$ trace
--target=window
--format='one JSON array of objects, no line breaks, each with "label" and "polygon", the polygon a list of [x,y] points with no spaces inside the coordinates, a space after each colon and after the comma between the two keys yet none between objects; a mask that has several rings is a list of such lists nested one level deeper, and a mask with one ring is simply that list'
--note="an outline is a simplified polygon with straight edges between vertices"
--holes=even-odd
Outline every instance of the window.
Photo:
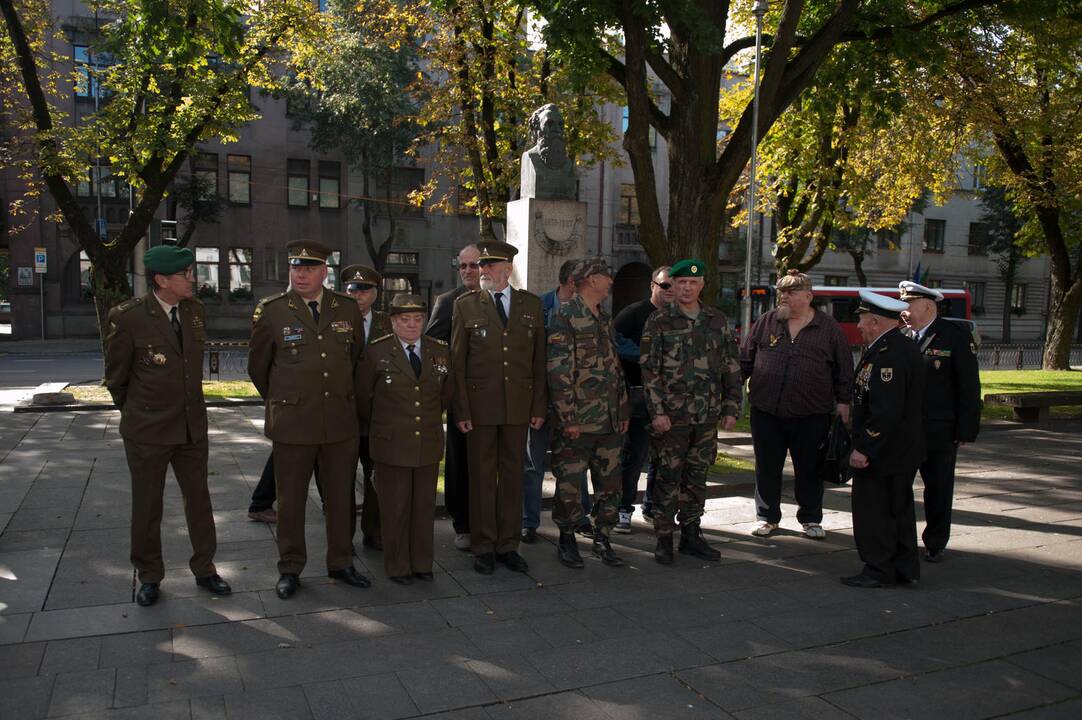
[{"label": "window", "polygon": [[102,165],[96,168],[91,165],[82,176],[76,177],[76,194],[80,197],[98,197],[99,183],[96,178],[100,177],[100,194],[103,199],[120,199],[127,200],[130,190],[127,182],[120,178],[113,176],[108,165]]},{"label": "window", "polygon": [[412,292],[412,287],[408,278],[400,277],[389,277],[385,276],[383,279],[383,288],[385,297],[391,297],[395,294],[404,292],[408,293]]},{"label": "window", "polygon": [[935,219],[926,219],[925,223],[924,242],[923,248],[925,252],[940,253],[944,252],[945,240],[945,220]]},{"label": "window", "polygon": [[78,97],[93,98],[97,88],[97,81],[91,71],[91,59],[88,47],[84,45],[73,45],[72,57],[75,68],[74,94]]},{"label": "window", "polygon": [[987,173],[987,167],[982,163],[976,163],[972,169],[972,190],[978,190],[986,186],[985,180]]},{"label": "window", "polygon": [[251,189],[251,157],[246,155],[227,155],[227,170],[228,198],[231,203],[242,205],[250,205],[251,201],[250,195]]},{"label": "window", "polygon": [[279,258],[276,250],[272,245],[267,245],[263,252],[263,276],[264,280],[273,281],[279,280]]},{"label": "window", "polygon": [[84,300],[88,300],[92,297],[91,282],[91,263],[87,254],[84,250],[79,253],[79,268],[80,290],[81,296]]},{"label": "window", "polygon": [[620,185],[620,198],[617,216],[619,224],[639,226],[640,220],[634,184],[625,183]]},{"label": "window", "polygon": [[199,248],[195,249],[197,294],[199,298],[217,296],[219,289],[219,262],[220,252],[218,248]]},{"label": "window", "polygon": [[164,219],[160,221],[160,238],[163,245],[175,245],[177,240],[177,221]]},{"label": "window", "polygon": [[229,248],[228,255],[230,276],[229,291],[230,300],[249,300],[253,299],[252,288],[252,259],[253,253],[251,248]]},{"label": "window", "polygon": [[971,308],[974,313],[978,314],[982,312],[984,308],[986,283],[982,281],[964,281],[963,286],[970,292]]},{"label": "window", "polygon": [[900,232],[896,230],[890,230],[884,229],[876,232],[877,240],[877,248],[882,250],[895,251],[899,250],[901,246],[901,241]]},{"label": "window", "polygon": [[389,252],[385,264],[392,265],[402,265],[417,266],[419,263],[419,254],[415,252]]},{"label": "window", "polygon": [[837,287],[844,287],[848,284],[847,280],[848,280],[847,276],[835,275],[826,275],[824,279],[824,283],[826,286]]},{"label": "window", "polygon": [[340,163],[333,161],[319,161],[318,165],[319,173],[319,208],[340,208]]},{"label": "window", "polygon": [[309,207],[309,161],[305,159],[287,159],[288,207]]},{"label": "window", "polygon": [[329,288],[334,289],[337,285],[340,263],[340,251],[333,251],[327,260],[328,274],[324,285]]},{"label": "window", "polygon": [[968,251],[968,255],[987,255],[988,229],[987,224],[980,222],[972,222],[969,224]]},{"label": "window", "polygon": [[1015,284],[1012,288],[1010,303],[1011,303],[1011,311],[1018,314],[1024,313],[1026,309],[1026,295],[1027,285],[1023,283]]},{"label": "window", "polygon": [[194,152],[192,158],[192,172],[195,185],[195,199],[201,201],[211,201],[217,197],[218,189],[217,180],[218,158],[217,153]]},{"label": "window", "polygon": [[[623,106],[622,111],[622,119],[621,132],[626,134],[629,124],[629,106]],[[657,135],[655,129],[651,124],[648,129],[648,141],[651,151],[656,150],[656,141]]]}]

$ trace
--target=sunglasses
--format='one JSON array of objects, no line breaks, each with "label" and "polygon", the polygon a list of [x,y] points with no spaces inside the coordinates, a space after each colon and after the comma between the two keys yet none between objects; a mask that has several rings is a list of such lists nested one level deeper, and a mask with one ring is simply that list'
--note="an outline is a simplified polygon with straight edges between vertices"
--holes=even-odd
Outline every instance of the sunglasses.
[{"label": "sunglasses", "polygon": [[660,282],[652,281],[652,285],[653,284],[659,287],[664,290],[672,289],[672,282]]}]

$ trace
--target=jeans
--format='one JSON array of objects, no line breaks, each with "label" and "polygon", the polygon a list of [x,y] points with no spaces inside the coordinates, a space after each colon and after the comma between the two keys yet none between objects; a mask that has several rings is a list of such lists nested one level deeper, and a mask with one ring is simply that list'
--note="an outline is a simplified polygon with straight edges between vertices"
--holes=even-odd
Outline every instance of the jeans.
[{"label": "jeans", "polygon": [[[551,421],[547,421],[538,431],[530,427],[528,432],[524,473],[524,483],[522,527],[535,529],[540,526],[541,500],[544,476],[547,468],[547,456],[550,444]],[[584,512],[584,522],[588,522],[588,517],[592,507],[588,484],[585,478],[582,483],[580,495]]]}]

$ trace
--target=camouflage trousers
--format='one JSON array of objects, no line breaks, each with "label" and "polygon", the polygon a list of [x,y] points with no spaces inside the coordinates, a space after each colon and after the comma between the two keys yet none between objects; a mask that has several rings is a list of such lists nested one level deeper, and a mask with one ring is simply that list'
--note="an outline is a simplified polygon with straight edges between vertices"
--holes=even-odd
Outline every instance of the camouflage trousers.
[{"label": "camouflage trousers", "polygon": [[717,459],[717,432],[716,423],[676,426],[661,436],[652,436],[652,460],[657,471],[652,494],[655,532],[657,536],[672,536],[677,521],[681,526],[697,521],[704,513],[707,471]]},{"label": "camouflage trousers", "polygon": [[592,513],[598,532],[607,537],[618,520],[618,508],[622,486],[620,459],[624,436],[619,433],[581,434],[577,440],[568,439],[559,428],[554,428],[552,447],[551,470],[557,480],[552,515],[555,523],[562,531],[571,531],[581,524],[584,515],[580,495],[588,471],[593,477],[594,496]]}]

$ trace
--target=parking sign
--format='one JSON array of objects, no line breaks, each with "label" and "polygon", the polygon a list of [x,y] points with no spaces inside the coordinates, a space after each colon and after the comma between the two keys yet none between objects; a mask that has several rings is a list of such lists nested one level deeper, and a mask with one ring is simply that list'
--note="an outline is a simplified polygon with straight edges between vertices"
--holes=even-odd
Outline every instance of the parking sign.
[{"label": "parking sign", "polygon": [[47,252],[45,247],[35,247],[34,252],[34,272],[37,274],[45,274],[47,271]]}]

